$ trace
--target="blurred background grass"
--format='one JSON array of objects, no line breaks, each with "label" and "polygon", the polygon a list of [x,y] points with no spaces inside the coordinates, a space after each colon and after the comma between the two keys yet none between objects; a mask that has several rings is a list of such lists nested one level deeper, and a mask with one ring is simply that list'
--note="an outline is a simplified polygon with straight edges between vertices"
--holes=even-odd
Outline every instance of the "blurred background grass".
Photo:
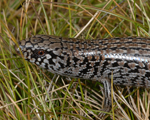
[{"label": "blurred background grass", "polygon": [[[38,68],[38,67],[27,62],[22,58],[18,56],[14,50],[14,44],[21,40],[37,34],[46,34],[66,37],[88,39],[93,39],[115,37],[137,36],[146,37],[150,36],[150,0],[69,0],[26,0],[1,0],[0,3],[0,74],[0,119],[15,120],[19,119],[24,120],[42,120],[56,119],[67,120],[73,120],[101,119],[97,117],[103,105],[103,87],[99,82],[69,78],[67,78],[50,73],[43,69]],[[143,88],[123,87],[114,86],[114,110],[107,114],[104,119],[117,119],[115,120],[127,119],[138,120],[136,119],[144,120],[149,119],[149,107],[150,95],[148,90]]]}]

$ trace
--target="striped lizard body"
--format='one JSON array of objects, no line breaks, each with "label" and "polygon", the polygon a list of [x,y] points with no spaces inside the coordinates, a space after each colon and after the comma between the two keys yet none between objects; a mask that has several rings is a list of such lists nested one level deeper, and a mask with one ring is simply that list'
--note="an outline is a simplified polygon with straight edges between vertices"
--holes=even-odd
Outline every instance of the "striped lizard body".
[{"label": "striped lizard body", "polygon": [[[65,38],[48,35],[37,35],[30,38],[23,40],[19,42],[19,46],[26,60],[48,70],[49,71],[55,74],[59,74],[59,75],[85,79],[96,80],[101,82],[104,84],[105,98],[104,107],[109,109],[105,111],[109,111],[111,107],[110,86],[110,78],[113,71],[113,83],[116,85],[134,86],[141,87],[150,87],[150,38],[135,37],[117,38],[89,40],[85,40],[72,38]],[[19,48],[15,49],[19,52]]]}]

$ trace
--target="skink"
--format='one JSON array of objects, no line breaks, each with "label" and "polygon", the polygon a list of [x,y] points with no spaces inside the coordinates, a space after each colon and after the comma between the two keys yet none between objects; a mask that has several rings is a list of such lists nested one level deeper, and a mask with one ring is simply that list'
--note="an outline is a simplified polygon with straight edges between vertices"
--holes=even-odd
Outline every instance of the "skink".
[{"label": "skink", "polygon": [[[104,84],[105,97],[104,106],[104,111],[109,111],[111,108],[111,94],[110,83],[111,75],[113,72],[113,81],[114,85],[122,85],[129,86],[146,87],[146,88],[150,87],[150,38],[136,37],[114,38],[104,39],[86,40],[71,38],[65,38],[48,35],[37,35],[30,38],[28,38],[19,42],[19,46],[26,60],[48,70],[49,71],[55,74],[59,74],[59,75],[85,79],[100,81]],[[16,49],[19,53],[19,48],[16,47]]]}]

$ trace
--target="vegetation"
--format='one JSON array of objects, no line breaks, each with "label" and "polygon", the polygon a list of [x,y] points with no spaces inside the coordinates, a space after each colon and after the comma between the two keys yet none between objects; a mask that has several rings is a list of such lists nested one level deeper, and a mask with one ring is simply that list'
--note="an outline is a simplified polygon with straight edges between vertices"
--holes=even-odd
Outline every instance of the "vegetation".
[{"label": "vegetation", "polygon": [[[97,117],[102,108],[103,102],[103,85],[99,82],[87,80],[83,80],[72,78],[68,78],[52,74],[43,69],[40,68],[25,61],[22,57],[18,56],[14,48],[14,44],[18,45],[18,41],[32,36],[38,34],[46,34],[66,37],[77,38],[90,39],[114,37],[136,36],[149,37],[150,35],[150,2],[147,0],[69,0],[30,0],[1,0],[0,3],[0,74],[0,119],[3,120],[48,120],[52,119],[67,120],[74,120],[101,119]],[[107,113],[104,119],[114,119],[118,120],[125,119],[133,119],[149,120],[150,94],[149,90],[144,88],[122,87],[114,86],[114,97],[113,110],[109,113]]]}]

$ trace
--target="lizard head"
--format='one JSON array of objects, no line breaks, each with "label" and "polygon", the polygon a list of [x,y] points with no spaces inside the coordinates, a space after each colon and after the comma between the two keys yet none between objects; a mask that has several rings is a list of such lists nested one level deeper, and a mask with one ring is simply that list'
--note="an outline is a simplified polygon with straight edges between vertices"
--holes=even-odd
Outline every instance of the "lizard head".
[{"label": "lizard head", "polygon": [[21,51],[23,55],[25,60],[30,61],[28,62],[34,63],[39,66],[43,68],[44,68],[48,67],[46,66],[52,64],[54,59],[61,54],[61,48],[60,50],[61,46],[61,38],[53,36],[45,35],[38,35],[34,36],[30,38],[28,38],[19,42],[19,47],[17,47],[15,46],[16,51],[20,54]]}]

